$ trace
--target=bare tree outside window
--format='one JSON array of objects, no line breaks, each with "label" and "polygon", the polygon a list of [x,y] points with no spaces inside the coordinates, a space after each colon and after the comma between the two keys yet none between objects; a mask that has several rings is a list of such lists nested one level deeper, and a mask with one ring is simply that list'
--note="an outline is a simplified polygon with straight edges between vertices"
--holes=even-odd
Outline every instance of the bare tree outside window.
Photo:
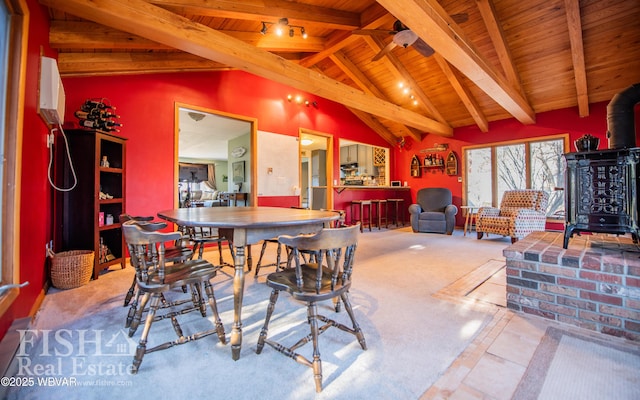
[{"label": "bare tree outside window", "polygon": [[565,174],[564,155],[564,144],[562,139],[548,141],[532,142],[530,146],[531,162],[531,187],[534,189],[540,189],[549,193],[549,201],[547,209],[547,215],[554,215],[564,217],[564,191],[557,189],[564,187]]},{"label": "bare tree outside window", "polygon": [[525,144],[515,144],[517,145],[498,146],[496,149],[497,171],[497,178],[498,188],[497,197],[498,201],[503,198],[503,193],[508,190],[523,189],[527,187],[526,182],[526,171]]},{"label": "bare tree outside window", "polygon": [[476,149],[470,149],[465,151],[467,198],[467,205],[478,207],[484,205],[490,205],[492,202],[492,184],[491,186],[492,177],[491,148],[478,148]]},{"label": "bare tree outside window", "polygon": [[[523,189],[540,189],[546,191],[550,197],[547,209],[547,215],[564,216],[564,193],[561,189],[564,185],[564,176],[565,170],[563,158],[565,142],[565,138],[555,138],[547,140],[531,140],[520,143],[513,143],[470,148],[464,151],[466,170],[466,193],[467,205],[474,206],[491,205],[498,206],[504,192],[508,190]],[[495,197],[493,192],[495,186]]]}]

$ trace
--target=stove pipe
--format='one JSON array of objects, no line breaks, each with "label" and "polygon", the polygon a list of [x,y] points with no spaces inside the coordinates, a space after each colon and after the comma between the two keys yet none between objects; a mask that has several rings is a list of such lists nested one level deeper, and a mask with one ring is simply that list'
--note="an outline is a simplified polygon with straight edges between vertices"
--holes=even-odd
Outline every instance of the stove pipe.
[{"label": "stove pipe", "polygon": [[640,82],[631,86],[614,96],[607,107],[607,123],[608,127],[607,136],[609,149],[615,149],[632,148],[636,147],[634,117],[634,107],[640,100]]}]

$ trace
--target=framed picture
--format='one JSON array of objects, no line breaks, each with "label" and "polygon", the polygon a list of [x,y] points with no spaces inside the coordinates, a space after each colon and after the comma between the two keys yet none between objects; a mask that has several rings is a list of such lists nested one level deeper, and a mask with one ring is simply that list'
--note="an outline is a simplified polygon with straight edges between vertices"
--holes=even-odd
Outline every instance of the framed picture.
[{"label": "framed picture", "polygon": [[235,183],[240,183],[245,181],[245,161],[240,161],[232,163],[233,181]]}]

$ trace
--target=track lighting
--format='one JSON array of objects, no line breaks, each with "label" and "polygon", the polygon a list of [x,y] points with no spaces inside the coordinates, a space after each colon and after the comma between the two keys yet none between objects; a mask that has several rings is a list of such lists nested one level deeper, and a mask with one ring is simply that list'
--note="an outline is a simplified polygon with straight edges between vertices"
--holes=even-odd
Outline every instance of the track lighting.
[{"label": "track lighting", "polygon": [[414,106],[418,106],[418,101],[412,91],[411,87],[410,87],[403,82],[399,82],[398,85],[399,89],[401,90],[403,94],[408,96],[411,102]]},{"label": "track lighting", "polygon": [[283,36],[284,30],[288,28],[289,37],[295,37],[295,28],[298,28],[303,39],[307,39],[308,35],[304,27],[295,25],[290,25],[288,18],[280,18],[277,23],[261,21],[262,26],[260,32],[263,36],[267,33],[268,29],[268,25],[276,25],[275,32],[277,36]]},{"label": "track lighting", "polygon": [[313,106],[314,108],[318,108],[318,105],[316,101],[312,101],[302,97],[300,94],[296,95],[288,94],[286,99],[290,102],[294,102],[297,104],[304,105],[307,107]]}]

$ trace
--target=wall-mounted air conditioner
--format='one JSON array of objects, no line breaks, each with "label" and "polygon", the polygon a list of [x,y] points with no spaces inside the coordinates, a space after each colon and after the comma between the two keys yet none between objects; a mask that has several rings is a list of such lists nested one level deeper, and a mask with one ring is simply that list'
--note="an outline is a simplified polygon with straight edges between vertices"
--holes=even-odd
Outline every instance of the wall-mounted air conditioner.
[{"label": "wall-mounted air conditioner", "polygon": [[41,68],[39,94],[38,112],[48,125],[57,125],[64,123],[65,105],[65,93],[55,59],[47,57],[41,57]]}]

